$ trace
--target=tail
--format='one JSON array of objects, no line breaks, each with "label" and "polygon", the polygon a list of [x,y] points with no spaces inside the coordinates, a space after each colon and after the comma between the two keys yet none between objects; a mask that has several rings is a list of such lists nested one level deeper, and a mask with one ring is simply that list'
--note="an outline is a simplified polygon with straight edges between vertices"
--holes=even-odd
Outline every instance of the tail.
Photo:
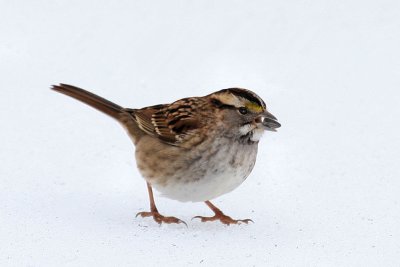
[{"label": "tail", "polygon": [[73,86],[65,84],[60,84],[58,85],[52,85],[51,89],[60,93],[67,95],[80,101],[108,115],[117,120],[120,120],[120,116],[124,109],[124,108],[112,102],[94,94],[80,88]]}]

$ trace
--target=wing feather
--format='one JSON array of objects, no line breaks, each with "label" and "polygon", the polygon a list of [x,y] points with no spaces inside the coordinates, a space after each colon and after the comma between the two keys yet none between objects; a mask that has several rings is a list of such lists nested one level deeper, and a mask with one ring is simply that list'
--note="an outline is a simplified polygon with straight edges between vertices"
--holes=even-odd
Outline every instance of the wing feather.
[{"label": "wing feather", "polygon": [[195,108],[197,108],[203,104],[199,98],[188,98],[180,100],[168,105],[160,105],[139,109],[135,109],[130,111],[133,115],[141,129],[148,134],[154,136],[167,143],[178,146],[191,139],[202,125],[199,113]]}]

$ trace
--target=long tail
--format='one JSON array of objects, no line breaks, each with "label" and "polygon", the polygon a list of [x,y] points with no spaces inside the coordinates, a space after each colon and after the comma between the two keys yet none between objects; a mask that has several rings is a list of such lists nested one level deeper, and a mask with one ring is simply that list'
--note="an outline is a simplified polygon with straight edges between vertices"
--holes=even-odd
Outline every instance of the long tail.
[{"label": "long tail", "polygon": [[61,84],[59,85],[53,85],[51,89],[60,93],[67,95],[80,101],[94,108],[115,119],[122,124],[135,144],[136,144],[140,137],[146,134],[139,128],[134,115],[135,111],[134,109],[126,109],[110,101],[103,98],[92,93],[77,87],[65,84]]},{"label": "long tail", "polygon": [[124,108],[110,101],[103,98],[92,93],[77,87],[71,85],[63,84],[53,85],[51,89],[60,93],[67,95],[80,101],[108,115],[117,120],[121,120],[120,116],[124,109]]}]

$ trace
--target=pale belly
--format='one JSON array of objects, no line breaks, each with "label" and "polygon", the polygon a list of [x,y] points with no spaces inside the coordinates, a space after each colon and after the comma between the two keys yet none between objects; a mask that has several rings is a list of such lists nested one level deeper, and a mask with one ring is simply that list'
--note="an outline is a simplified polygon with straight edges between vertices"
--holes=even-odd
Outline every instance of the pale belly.
[{"label": "pale belly", "polygon": [[[257,153],[257,144],[248,145],[240,144],[230,146],[224,146],[212,147],[210,150],[201,152],[198,156],[191,159],[184,170],[177,171],[171,175],[158,179],[153,179],[150,181],[154,188],[164,196],[168,198],[184,202],[200,202],[214,199],[235,189],[244,182],[251,172],[255,164]],[[172,169],[176,167],[171,165]]]}]

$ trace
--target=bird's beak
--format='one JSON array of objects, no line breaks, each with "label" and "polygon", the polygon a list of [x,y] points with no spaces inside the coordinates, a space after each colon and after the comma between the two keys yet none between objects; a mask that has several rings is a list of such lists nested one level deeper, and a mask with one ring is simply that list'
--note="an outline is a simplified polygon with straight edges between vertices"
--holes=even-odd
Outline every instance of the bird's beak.
[{"label": "bird's beak", "polygon": [[265,130],[272,131],[276,131],[277,128],[281,127],[281,124],[278,122],[276,117],[267,111],[264,111],[257,119],[259,123],[261,123]]}]

